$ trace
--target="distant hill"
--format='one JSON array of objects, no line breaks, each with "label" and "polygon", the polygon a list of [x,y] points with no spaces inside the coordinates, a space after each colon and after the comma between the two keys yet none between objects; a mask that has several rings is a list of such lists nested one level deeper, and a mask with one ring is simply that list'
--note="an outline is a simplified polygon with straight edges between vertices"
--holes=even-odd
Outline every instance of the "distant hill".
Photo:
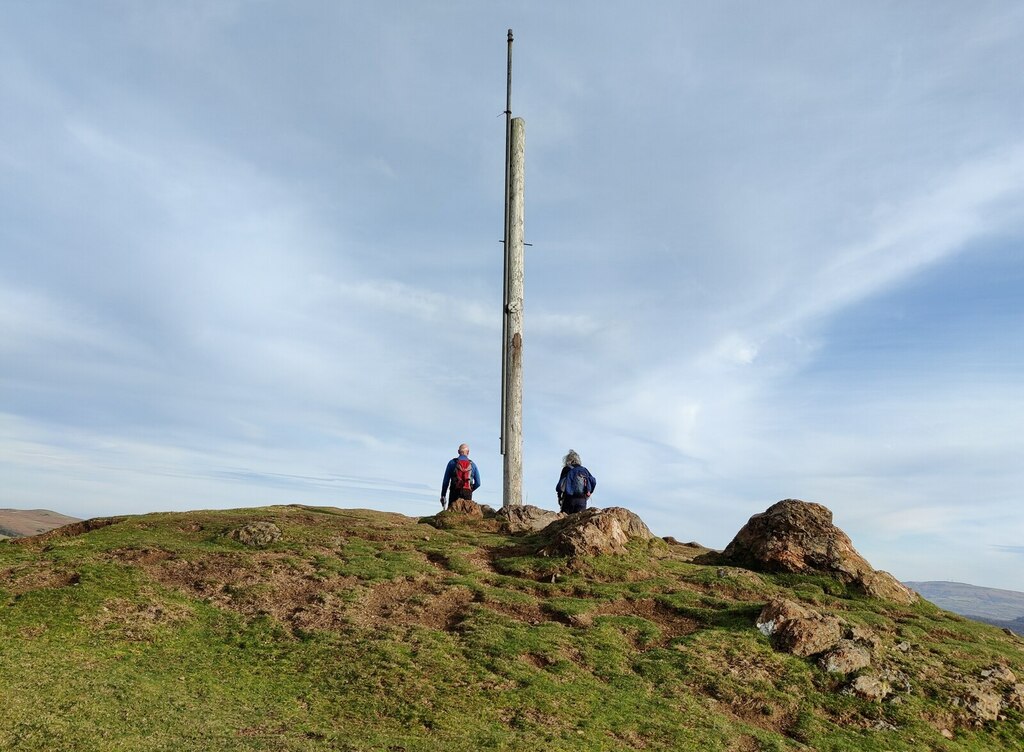
[{"label": "distant hill", "polygon": [[989,619],[984,617],[967,615],[973,619],[1009,630],[1019,635],[1024,636],[1024,617],[1011,621],[1005,621]]},{"label": "distant hill", "polygon": [[37,535],[67,524],[79,521],[79,519],[48,510],[38,509],[31,510],[11,509],[0,509],[0,538],[12,538]]},{"label": "distant hill", "polygon": [[979,621],[1010,629],[1018,634],[1024,635],[1024,592],[981,587],[963,583],[942,581],[908,582],[904,583],[930,601],[945,609]]}]

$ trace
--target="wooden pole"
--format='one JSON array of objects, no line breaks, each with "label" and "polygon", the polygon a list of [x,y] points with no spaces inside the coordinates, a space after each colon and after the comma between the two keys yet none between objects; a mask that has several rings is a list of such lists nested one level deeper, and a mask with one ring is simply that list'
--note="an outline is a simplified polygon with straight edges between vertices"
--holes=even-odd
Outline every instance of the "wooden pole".
[{"label": "wooden pole", "polygon": [[513,118],[511,122],[511,140],[509,166],[509,202],[508,241],[506,245],[506,256],[508,260],[507,337],[505,357],[507,365],[505,392],[504,460],[503,507],[522,505],[522,440],[523,340],[524,264],[524,179],[525,122],[522,118]]}]

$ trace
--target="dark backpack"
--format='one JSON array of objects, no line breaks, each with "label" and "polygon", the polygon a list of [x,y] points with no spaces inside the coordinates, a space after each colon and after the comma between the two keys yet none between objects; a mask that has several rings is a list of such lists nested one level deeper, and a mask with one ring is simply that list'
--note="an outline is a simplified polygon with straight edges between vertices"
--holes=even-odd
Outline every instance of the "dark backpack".
[{"label": "dark backpack", "polygon": [[589,490],[589,473],[586,468],[581,465],[577,465],[571,467],[563,479],[561,485],[560,489],[565,496],[585,496]]},{"label": "dark backpack", "polygon": [[452,483],[454,488],[458,491],[472,491],[473,487],[472,470],[472,461],[466,458],[459,458],[456,461]]}]

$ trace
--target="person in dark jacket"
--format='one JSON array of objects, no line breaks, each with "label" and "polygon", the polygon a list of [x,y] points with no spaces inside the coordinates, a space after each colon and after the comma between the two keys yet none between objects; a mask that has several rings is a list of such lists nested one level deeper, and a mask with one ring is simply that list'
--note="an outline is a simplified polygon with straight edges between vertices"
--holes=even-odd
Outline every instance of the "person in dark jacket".
[{"label": "person in dark jacket", "polygon": [[458,447],[458,456],[449,461],[443,477],[440,500],[442,507],[445,507],[446,492],[448,496],[447,505],[449,509],[456,498],[472,499],[472,493],[480,487],[481,483],[479,471],[475,463],[469,460],[470,447],[464,443]]},{"label": "person in dark jacket", "polygon": [[580,512],[587,508],[588,500],[596,488],[596,478],[583,466],[578,453],[570,449],[563,459],[563,465],[558,483],[556,485],[556,491],[561,511],[570,514]]}]

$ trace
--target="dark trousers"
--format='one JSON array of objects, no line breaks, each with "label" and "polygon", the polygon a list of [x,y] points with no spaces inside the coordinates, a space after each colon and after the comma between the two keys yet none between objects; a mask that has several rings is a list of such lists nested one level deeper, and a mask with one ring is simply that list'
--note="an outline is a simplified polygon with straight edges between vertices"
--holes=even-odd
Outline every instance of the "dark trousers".
[{"label": "dark trousers", "polygon": [[468,500],[472,500],[472,490],[467,489],[457,490],[454,486],[450,486],[449,489],[448,504],[448,508],[451,508],[452,504],[456,499],[460,498]]},{"label": "dark trousers", "polygon": [[567,496],[563,498],[562,511],[568,514],[578,513],[584,511],[587,507],[587,496]]}]

